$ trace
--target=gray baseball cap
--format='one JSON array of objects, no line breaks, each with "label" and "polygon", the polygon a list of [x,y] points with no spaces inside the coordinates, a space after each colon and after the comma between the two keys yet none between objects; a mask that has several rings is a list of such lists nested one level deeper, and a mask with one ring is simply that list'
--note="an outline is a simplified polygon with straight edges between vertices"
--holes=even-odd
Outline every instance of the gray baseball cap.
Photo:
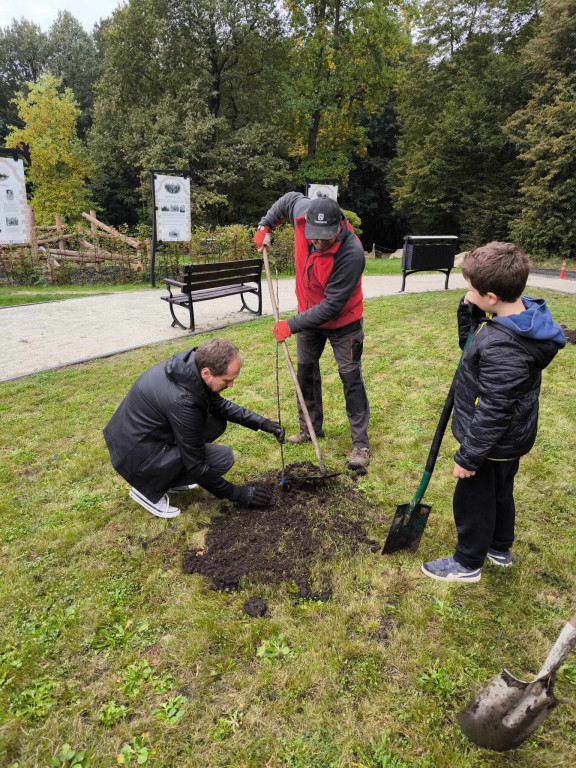
[{"label": "gray baseball cap", "polygon": [[308,208],[306,216],[305,233],[305,237],[310,240],[315,239],[331,239],[337,236],[341,219],[341,211],[339,206],[333,199],[326,197],[321,197],[313,200]]}]

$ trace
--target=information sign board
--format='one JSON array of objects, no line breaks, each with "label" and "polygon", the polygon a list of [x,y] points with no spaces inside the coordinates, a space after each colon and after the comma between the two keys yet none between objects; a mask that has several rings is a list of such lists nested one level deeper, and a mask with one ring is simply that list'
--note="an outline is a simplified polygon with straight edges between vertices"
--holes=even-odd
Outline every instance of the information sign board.
[{"label": "information sign board", "polygon": [[311,199],[318,197],[329,197],[337,202],[338,194],[338,184],[320,183],[307,183],[307,196]]},{"label": "information sign board", "polygon": [[0,244],[5,245],[30,243],[30,233],[23,160],[0,156]]}]

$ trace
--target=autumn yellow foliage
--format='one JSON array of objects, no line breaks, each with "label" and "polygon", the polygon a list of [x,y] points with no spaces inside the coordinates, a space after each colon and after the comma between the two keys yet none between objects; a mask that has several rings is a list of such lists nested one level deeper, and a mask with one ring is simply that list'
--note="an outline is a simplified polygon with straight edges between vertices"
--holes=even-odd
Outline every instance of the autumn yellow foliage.
[{"label": "autumn yellow foliage", "polygon": [[10,132],[6,139],[6,146],[14,148],[25,146],[29,149],[31,164],[26,170],[27,180],[32,186],[32,198],[37,224],[52,224],[55,215],[60,215],[64,221],[73,222],[79,218],[83,210],[89,210],[91,206],[86,181],[91,169],[90,160],[76,133],[76,121],[80,113],[72,92],[69,88],[59,91],[62,81],[47,72],[36,82],[27,82],[28,94],[20,93],[15,100],[23,127],[10,126]]}]

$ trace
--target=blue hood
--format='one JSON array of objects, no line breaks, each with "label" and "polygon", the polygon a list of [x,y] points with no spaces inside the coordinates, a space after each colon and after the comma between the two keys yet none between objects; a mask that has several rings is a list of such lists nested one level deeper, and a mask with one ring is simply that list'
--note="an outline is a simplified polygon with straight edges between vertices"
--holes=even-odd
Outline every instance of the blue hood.
[{"label": "blue hood", "polygon": [[540,341],[553,341],[559,348],[563,348],[566,343],[563,331],[559,324],[554,321],[544,299],[538,299],[522,296],[522,300],[526,309],[521,313],[504,317],[493,316],[493,321],[501,324],[520,336]]}]

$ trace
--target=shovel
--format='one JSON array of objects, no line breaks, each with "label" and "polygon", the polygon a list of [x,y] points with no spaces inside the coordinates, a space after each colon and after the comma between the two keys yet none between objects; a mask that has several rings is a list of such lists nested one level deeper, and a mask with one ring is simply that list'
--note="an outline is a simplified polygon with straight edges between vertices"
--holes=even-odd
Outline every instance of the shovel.
[{"label": "shovel", "polygon": [[430,480],[434,468],[445,431],[450,418],[454,402],[454,396],[456,375],[459,369],[472,334],[468,335],[440,417],[432,442],[422,478],[414,496],[410,502],[398,505],[381,554],[390,554],[403,549],[413,552],[417,551],[432,507],[421,502]]},{"label": "shovel", "polygon": [[[287,346],[285,341],[281,343],[286,361],[306,423],[307,429],[312,442],[322,477],[327,477],[327,472],[320,451],[315,431],[312,425],[309,414],[290,356]],[[268,248],[263,245],[262,253],[274,317],[276,322],[279,322],[279,313],[274,291],[270,270],[268,255]]]},{"label": "shovel", "polygon": [[553,693],[556,672],[576,644],[576,612],[563,628],[535,680],[529,683],[517,679],[504,668],[457,716],[457,720],[463,733],[478,746],[500,752],[516,748],[537,729],[559,702]]}]

